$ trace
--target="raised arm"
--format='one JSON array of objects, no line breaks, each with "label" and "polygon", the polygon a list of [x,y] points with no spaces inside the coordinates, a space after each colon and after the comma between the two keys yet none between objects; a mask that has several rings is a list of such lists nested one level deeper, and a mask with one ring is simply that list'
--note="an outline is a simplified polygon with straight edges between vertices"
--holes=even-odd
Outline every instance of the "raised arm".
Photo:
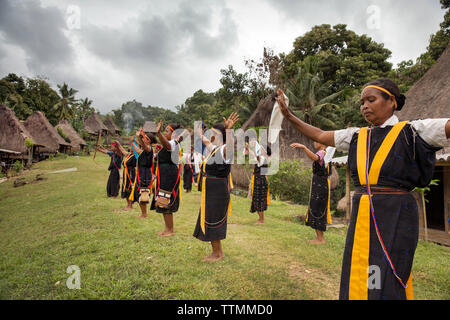
[{"label": "raised arm", "polygon": [[[195,131],[196,135],[201,137],[202,142],[206,147],[210,152],[212,150],[214,146],[209,139],[205,137],[203,133],[204,133],[202,128],[196,128]],[[203,158],[203,153],[202,156]]]},{"label": "raised arm", "polygon": [[138,141],[142,148],[147,152],[148,152],[152,149],[150,139],[146,136],[145,131],[144,133],[142,129],[139,130],[137,137]]},{"label": "raised arm", "polygon": [[121,145],[119,141],[115,140],[114,142],[116,143],[117,147],[121,153],[122,153],[123,157],[127,157],[129,153],[129,152],[124,149]]},{"label": "raised arm", "polygon": [[293,148],[298,148],[304,150],[307,156],[313,161],[319,161],[320,159],[320,157],[316,154],[309,150],[305,145],[297,143],[294,143],[290,145]]},{"label": "raised arm", "polygon": [[108,150],[101,146],[94,146],[94,150],[95,148],[96,150],[105,154],[108,154],[109,150]]},{"label": "raised arm", "polygon": [[158,125],[156,131],[158,138],[160,142],[163,147],[164,148],[169,151],[173,151],[171,149],[171,146],[169,142],[165,136],[161,133],[162,124],[162,120],[161,120]]},{"label": "raised arm", "polygon": [[284,117],[292,123],[296,129],[298,131],[309,138],[322,144],[329,146],[335,146],[334,141],[334,131],[325,131],[321,129],[308,124],[304,122],[294,115],[291,110],[287,107],[284,97],[284,94],[282,90],[278,88],[276,100]]},{"label": "raised arm", "polygon": [[[236,113],[238,112],[234,112],[227,118],[229,119],[223,118],[224,122],[225,129],[226,133],[226,140],[227,142],[232,141],[233,137],[232,130],[229,129],[232,129],[234,127],[235,123],[239,120],[239,115]],[[227,161],[228,160],[227,155],[227,147],[234,148],[234,145],[232,146],[228,144],[227,145],[224,149],[224,157]]]},{"label": "raised arm", "polygon": [[[131,143],[131,147],[133,151],[139,154],[143,153],[142,152],[142,149],[139,147],[138,142],[137,144],[135,140]],[[137,139],[136,137],[135,135],[135,139]]]}]

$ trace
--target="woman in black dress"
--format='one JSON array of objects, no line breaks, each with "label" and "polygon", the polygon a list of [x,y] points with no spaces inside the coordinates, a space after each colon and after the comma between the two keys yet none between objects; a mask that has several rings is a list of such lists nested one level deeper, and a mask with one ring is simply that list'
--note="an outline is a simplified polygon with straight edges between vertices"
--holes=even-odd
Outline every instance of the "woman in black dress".
[{"label": "woman in black dress", "polygon": [[173,213],[178,211],[180,200],[180,188],[181,166],[180,160],[181,154],[181,148],[180,144],[181,136],[177,139],[175,130],[182,128],[181,125],[175,124],[167,125],[164,134],[161,133],[162,121],[157,125],[157,136],[161,144],[162,148],[157,154],[156,167],[156,191],[152,202],[151,209],[163,214],[165,225],[165,229],[158,234],[166,237],[174,235]]},{"label": "woman in black dress", "polygon": [[201,198],[201,206],[193,236],[202,241],[210,242],[212,247],[212,253],[205,258],[204,261],[213,262],[223,259],[224,255],[220,241],[226,238],[227,224],[227,218],[231,214],[230,179],[230,173],[232,158],[232,151],[227,152],[226,143],[232,140],[232,135],[231,130],[239,118],[236,113],[232,113],[228,119],[224,119],[224,124],[215,124],[211,130],[215,133],[210,141],[199,132],[205,146],[210,153],[203,163],[201,170],[201,180],[199,187],[202,193]]},{"label": "woman in black dress", "polygon": [[325,131],[301,121],[287,107],[282,90],[278,90],[276,98],[283,116],[291,122],[298,131],[313,140],[325,145],[335,146],[338,151],[348,152],[348,163],[356,190],[353,198],[352,213],[344,252],[341,277],[340,299],[413,299],[411,271],[419,232],[418,208],[415,199],[409,192],[416,187],[426,187],[432,180],[436,151],[445,145],[450,137],[450,119],[430,119],[400,122],[393,112],[401,109],[405,103],[405,97],[394,82],[388,79],[378,79],[365,85],[361,93],[361,112],[371,127],[357,128],[350,128],[334,131]]},{"label": "woman in black dress", "polygon": [[135,174],[133,178],[129,177],[132,183],[130,184],[131,188],[126,190],[127,199],[128,203],[138,202],[141,210],[141,216],[138,218],[147,218],[147,206],[151,192],[152,181],[152,168],[154,165],[152,144],[156,143],[156,139],[152,135],[148,136],[140,128],[136,133],[130,144],[131,151],[127,152],[119,145],[128,160],[126,165],[135,163]]},{"label": "woman in black dress", "polygon": [[194,175],[195,168],[194,167],[195,165],[194,160],[194,149],[192,145],[191,149],[191,153],[187,154],[184,156],[183,177],[183,187],[186,191],[187,193],[191,192]]},{"label": "woman in black dress", "polygon": [[264,212],[270,204],[269,183],[264,171],[264,170],[268,168],[268,163],[271,152],[270,147],[267,147],[267,153],[263,147],[258,145],[260,149],[260,153],[255,150],[255,146],[257,145],[257,141],[250,141],[250,148],[247,143],[244,152],[245,155],[249,155],[258,162],[254,165],[254,168],[251,180],[251,188],[252,200],[250,210],[251,213],[257,212],[259,217],[255,224],[264,224]]},{"label": "woman in black dress", "polygon": [[122,154],[118,147],[116,143],[112,143],[111,150],[108,150],[101,146],[96,146],[95,149],[101,152],[110,156],[111,158],[110,163],[108,167],[110,174],[107,183],[107,196],[115,198],[119,195],[120,183],[120,170],[122,163]]},{"label": "woman in black dress", "polygon": [[135,139],[131,139],[129,147],[127,151],[123,148],[118,141],[116,141],[120,150],[122,153],[124,158],[123,163],[122,184],[121,193],[121,197],[127,201],[127,206],[121,210],[131,210],[133,209],[132,205],[134,201],[129,198],[133,189],[133,184],[135,180],[136,172],[136,168],[137,160],[132,151],[132,144]]},{"label": "woman in black dress", "polygon": [[309,206],[306,216],[306,225],[316,230],[316,239],[308,241],[311,243],[316,244],[325,244],[324,231],[325,233],[327,224],[331,224],[330,205],[330,184],[329,179],[330,171],[324,160],[326,153],[326,146],[325,146],[314,141],[314,148],[319,152],[314,153],[302,144],[296,143],[291,144],[291,147],[296,148],[303,149],[308,157],[313,161],[313,175],[311,183]]}]

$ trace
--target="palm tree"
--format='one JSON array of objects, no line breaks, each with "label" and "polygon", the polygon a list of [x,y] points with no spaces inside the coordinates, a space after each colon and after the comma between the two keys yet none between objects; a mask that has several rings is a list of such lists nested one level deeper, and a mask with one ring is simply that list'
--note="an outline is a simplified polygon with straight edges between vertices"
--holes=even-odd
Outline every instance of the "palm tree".
[{"label": "palm tree", "polygon": [[322,75],[319,71],[320,58],[314,56],[310,56],[304,59],[302,63],[298,68],[298,71],[294,78],[286,80],[286,94],[290,100],[290,104],[295,114],[306,122],[313,125],[329,129],[336,128],[336,124],[330,116],[333,109],[339,109],[339,105],[334,102],[339,98],[347,94],[347,90],[342,90],[338,92],[330,94],[330,88],[331,86],[329,82],[324,82]]},{"label": "palm tree", "polygon": [[89,115],[93,112],[95,111],[93,107],[91,107],[91,105],[93,101],[86,97],[85,99],[79,100],[78,107],[78,109],[80,113],[80,117],[83,122],[84,122]]},{"label": "palm tree", "polygon": [[73,106],[76,102],[75,95],[78,91],[72,88],[69,88],[65,82],[63,85],[57,85],[61,96],[60,100],[53,106],[53,109],[56,113],[59,120],[66,119],[71,119],[74,115],[74,111]]}]

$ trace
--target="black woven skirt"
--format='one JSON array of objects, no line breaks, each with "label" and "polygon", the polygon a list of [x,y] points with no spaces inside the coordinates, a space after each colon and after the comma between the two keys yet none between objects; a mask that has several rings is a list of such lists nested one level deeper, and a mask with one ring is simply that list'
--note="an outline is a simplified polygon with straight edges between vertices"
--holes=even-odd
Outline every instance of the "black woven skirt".
[{"label": "black woven skirt", "polygon": [[314,229],[321,231],[326,231],[328,207],[329,189],[327,176],[322,176],[314,174],[312,179],[310,200],[307,215],[306,225]]},{"label": "black woven skirt", "polygon": [[267,179],[265,175],[254,175],[254,180],[252,196],[252,201],[251,205],[250,212],[263,212],[267,210],[267,201],[268,183]]},{"label": "black woven skirt", "polygon": [[120,174],[118,170],[116,169],[112,169],[111,171],[110,169],[110,174],[107,183],[107,196],[110,197],[115,197],[119,195],[120,185]]},{"label": "black woven skirt", "polygon": [[183,180],[183,188],[186,190],[190,190],[192,189],[193,173],[191,168],[189,165],[185,165],[184,167]]},{"label": "black woven skirt", "polygon": [[230,198],[230,194],[228,184],[228,178],[206,177],[205,184],[205,196],[205,233],[204,235],[200,225],[200,209],[193,236],[202,241],[214,241],[226,239],[227,227],[228,209]]}]

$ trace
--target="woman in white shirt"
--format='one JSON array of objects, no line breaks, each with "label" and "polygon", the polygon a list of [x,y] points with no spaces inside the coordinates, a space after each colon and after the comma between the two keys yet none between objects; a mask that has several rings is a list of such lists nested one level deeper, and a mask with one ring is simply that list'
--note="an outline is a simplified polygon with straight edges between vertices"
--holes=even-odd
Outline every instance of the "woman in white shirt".
[{"label": "woman in white shirt", "polygon": [[285,118],[289,120],[299,132],[319,143],[335,147],[339,151],[348,152],[348,163],[356,189],[353,199],[352,214],[347,236],[341,275],[340,299],[413,299],[411,272],[415,250],[417,245],[419,224],[417,204],[410,191],[417,187],[426,187],[432,178],[435,160],[435,152],[445,145],[450,136],[450,119],[431,119],[406,122],[399,122],[394,112],[401,109],[405,102],[405,96],[401,94],[396,84],[388,79],[379,79],[365,85],[361,94],[361,112],[370,126],[365,128],[351,128],[335,131],[325,131],[299,120],[286,106],[283,92],[278,90],[276,99]]}]

